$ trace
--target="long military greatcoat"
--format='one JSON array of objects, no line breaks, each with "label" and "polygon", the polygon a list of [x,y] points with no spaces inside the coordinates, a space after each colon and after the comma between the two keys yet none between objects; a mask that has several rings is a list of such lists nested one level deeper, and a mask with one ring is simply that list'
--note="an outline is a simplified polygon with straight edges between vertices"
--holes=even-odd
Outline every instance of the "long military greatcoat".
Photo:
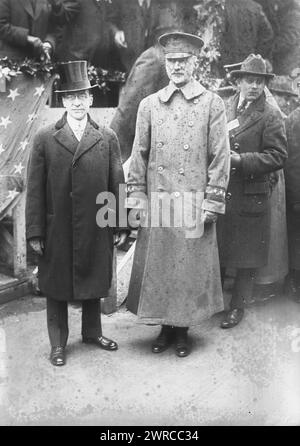
[{"label": "long military greatcoat", "polygon": [[288,160],[285,167],[286,192],[287,208],[288,243],[289,247],[289,263],[291,268],[299,270],[300,268],[300,107],[299,107],[289,115],[286,121],[286,125],[288,145]]},{"label": "long military greatcoat", "polygon": [[99,193],[108,191],[114,193],[118,201],[119,184],[124,182],[118,141],[113,131],[107,128],[100,127],[89,118],[82,138],[79,143],[66,121],[66,114],[60,121],[39,131],[35,139],[30,159],[28,175],[26,215],[27,239],[38,237],[45,239],[45,251],[43,256],[39,257],[39,286],[45,296],[62,301],[94,299],[107,296],[107,292],[110,286],[112,274],[113,228],[100,228],[95,221],[100,205],[95,202]]},{"label": "long military greatcoat", "polygon": [[[162,198],[172,193],[175,202],[170,206],[173,213],[177,202],[181,203],[188,192],[200,192],[202,199],[198,203],[191,201],[196,207],[221,213],[225,211],[224,200],[229,174],[229,146],[223,100],[215,94],[208,91],[196,81],[192,81],[179,90],[171,83],[162,90],[143,99],[139,107],[136,131],[128,182],[129,200],[144,192],[150,201],[156,192]],[[194,232],[185,221],[177,227],[172,223],[167,227],[163,227],[164,217],[156,227],[141,227],[139,231],[129,290],[127,302],[128,309],[139,316],[142,322],[180,326],[196,325],[213,314],[224,309],[222,290],[220,282],[218,252],[215,228],[215,224],[205,225],[203,234]],[[155,206],[149,210],[150,217],[157,216]]]},{"label": "long military greatcoat", "polygon": [[[267,263],[269,247],[270,225],[270,197],[271,191],[269,174],[283,167],[287,155],[286,146],[286,137],[283,119],[279,111],[266,101],[264,92],[257,101],[251,103],[244,113],[238,118],[238,125],[229,132],[231,149],[239,153],[241,157],[241,167],[236,170],[232,169],[228,188],[226,210],[226,215],[221,217],[218,221],[218,236],[221,265],[225,267],[242,268],[258,268],[263,266]],[[228,100],[227,105],[227,115],[229,123],[236,118],[236,111],[239,98],[239,93]]]}]

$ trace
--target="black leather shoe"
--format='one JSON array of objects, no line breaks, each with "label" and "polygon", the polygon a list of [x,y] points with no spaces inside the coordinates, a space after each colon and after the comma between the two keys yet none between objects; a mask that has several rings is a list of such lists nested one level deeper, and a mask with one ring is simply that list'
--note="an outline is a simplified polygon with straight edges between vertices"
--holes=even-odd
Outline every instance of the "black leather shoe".
[{"label": "black leather shoe", "polygon": [[107,338],[103,336],[100,336],[95,338],[87,337],[83,337],[82,340],[83,343],[87,343],[94,344],[101,348],[105,350],[112,351],[119,349],[118,348],[118,344],[114,341]]},{"label": "black leather shoe", "polygon": [[175,354],[179,357],[185,357],[189,355],[190,353],[190,347],[188,341],[187,330],[178,328],[176,328],[176,337],[175,350]]},{"label": "black leather shoe", "polygon": [[174,338],[174,330],[172,327],[168,326],[162,326],[161,332],[152,345],[152,352],[155,353],[161,353],[170,347],[170,346],[173,342]]},{"label": "black leather shoe", "polygon": [[65,365],[66,361],[65,348],[61,346],[56,346],[58,347],[52,347],[51,349],[50,358],[50,362],[55,366],[61,366]]},{"label": "black leather shoe", "polygon": [[231,328],[237,325],[242,319],[244,315],[244,309],[235,308],[235,309],[230,310],[227,314],[225,318],[222,322],[220,326],[220,327],[224,329]]}]

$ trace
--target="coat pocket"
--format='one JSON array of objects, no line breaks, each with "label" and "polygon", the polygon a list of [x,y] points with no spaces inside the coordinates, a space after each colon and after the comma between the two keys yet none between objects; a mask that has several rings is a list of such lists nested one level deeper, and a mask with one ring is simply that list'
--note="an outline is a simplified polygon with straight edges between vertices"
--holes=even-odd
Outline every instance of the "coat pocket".
[{"label": "coat pocket", "polygon": [[259,216],[266,213],[268,208],[268,195],[266,194],[244,194],[243,197],[240,210],[240,215],[245,216],[254,217]]}]

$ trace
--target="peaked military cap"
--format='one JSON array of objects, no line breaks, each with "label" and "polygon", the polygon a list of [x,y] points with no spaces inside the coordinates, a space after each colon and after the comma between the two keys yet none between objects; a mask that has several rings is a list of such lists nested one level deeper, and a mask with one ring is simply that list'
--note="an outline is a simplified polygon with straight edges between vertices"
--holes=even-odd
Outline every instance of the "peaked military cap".
[{"label": "peaked military cap", "polygon": [[181,32],[172,32],[163,34],[158,40],[159,44],[160,44],[164,51],[165,55],[168,55],[168,58],[172,58],[187,57],[191,55],[198,55],[201,49],[205,42],[199,37],[195,35]]}]

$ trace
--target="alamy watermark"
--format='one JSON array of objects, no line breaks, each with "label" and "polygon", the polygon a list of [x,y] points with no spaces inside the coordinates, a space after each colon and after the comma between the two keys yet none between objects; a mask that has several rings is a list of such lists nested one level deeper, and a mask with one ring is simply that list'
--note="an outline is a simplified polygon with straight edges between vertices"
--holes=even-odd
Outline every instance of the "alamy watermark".
[{"label": "alamy watermark", "polygon": [[129,226],[135,228],[139,227],[164,228],[182,228],[186,231],[185,238],[194,238],[200,236],[203,231],[203,227],[204,223],[202,206],[204,198],[204,191],[195,191],[183,192],[177,191],[169,193],[165,191],[150,192],[149,194],[138,192],[127,198],[127,186],[123,184],[119,186],[119,194],[118,198],[111,192],[103,192],[99,193],[96,199],[96,204],[101,206],[96,215],[96,221],[98,226],[102,228],[107,227],[125,227]]}]

